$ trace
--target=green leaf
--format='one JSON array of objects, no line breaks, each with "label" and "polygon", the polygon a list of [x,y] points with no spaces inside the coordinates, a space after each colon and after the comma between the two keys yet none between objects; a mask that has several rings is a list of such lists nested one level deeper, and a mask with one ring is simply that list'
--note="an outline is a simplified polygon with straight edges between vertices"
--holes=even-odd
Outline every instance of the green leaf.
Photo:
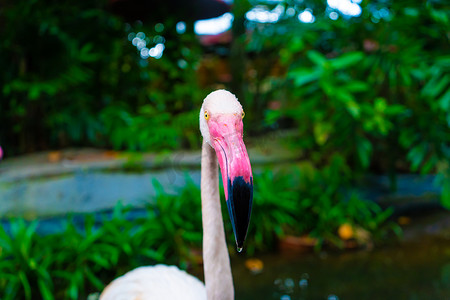
[{"label": "green leaf", "polygon": [[29,90],[28,96],[30,100],[35,100],[39,98],[41,91],[39,84],[40,83],[36,83],[32,85],[31,86]]},{"label": "green leaf", "polygon": [[403,9],[403,13],[407,16],[414,17],[418,17],[419,15],[419,10],[417,8],[413,7],[407,7]]},{"label": "green leaf", "polygon": [[276,123],[281,116],[282,115],[280,110],[270,110],[266,112],[264,120],[266,124],[270,126]]},{"label": "green leaf", "polygon": [[427,153],[427,149],[425,144],[420,144],[414,147],[408,152],[407,157],[411,162],[411,167],[412,171],[417,171],[420,165],[423,161]]},{"label": "green leaf", "polygon": [[410,74],[406,68],[402,67],[398,67],[398,69],[399,73],[402,78],[403,83],[407,86],[411,86],[412,82]]},{"label": "green leaf", "polygon": [[387,107],[387,103],[385,99],[383,98],[376,98],[374,102],[374,109],[379,112],[383,113],[386,109]]},{"label": "green leaf", "polygon": [[[87,43],[80,49],[78,57],[81,62],[93,62],[97,60],[101,57],[100,54],[97,54],[91,53],[92,47],[93,49],[93,44],[91,43]],[[80,73],[80,79],[82,80],[84,76],[84,72],[82,73]]]},{"label": "green leaf", "polygon": [[90,269],[85,268],[85,274],[86,276],[89,280],[94,286],[97,290],[102,290],[104,287],[104,285],[102,281],[93,273],[89,270]]},{"label": "green leaf", "polygon": [[332,67],[337,70],[344,69],[351,66],[356,64],[361,61],[364,57],[364,54],[361,52],[348,52],[350,53],[346,53],[341,56],[330,61]]},{"label": "green leaf", "polygon": [[439,104],[442,110],[450,113],[450,89],[448,89],[445,93],[439,100]]},{"label": "green leaf", "polygon": [[306,84],[311,82],[316,81],[320,78],[322,71],[317,69],[316,70],[308,69],[297,69],[299,70],[294,70],[289,73],[289,77],[293,79],[296,86],[299,87]]},{"label": "green leaf", "polygon": [[327,60],[325,56],[318,52],[313,50],[311,50],[306,53],[306,54],[309,59],[318,66],[323,67],[324,67],[327,62]]},{"label": "green leaf", "polygon": [[160,252],[150,249],[143,249],[141,252],[143,255],[151,259],[157,261],[155,262],[160,262],[164,261],[164,257]]},{"label": "green leaf", "polygon": [[355,100],[354,96],[351,94],[341,89],[342,90],[336,90],[335,95],[338,99],[344,103],[347,110],[355,119],[359,119],[361,110],[359,105]]},{"label": "green leaf", "polygon": [[444,207],[449,210],[450,210],[450,184],[447,183],[443,188],[441,198],[441,202],[443,206]]},{"label": "green leaf", "polygon": [[68,290],[69,296],[72,299],[78,299],[78,297],[80,290],[80,286],[79,286],[81,282],[83,277],[81,271],[82,270],[78,270],[74,272],[70,278],[70,285]]},{"label": "green leaf", "polygon": [[364,138],[358,138],[357,141],[356,147],[358,156],[360,161],[363,168],[367,168],[369,166],[370,162],[370,158],[372,151],[372,145],[368,139]]},{"label": "green leaf", "polygon": [[432,9],[430,10],[432,18],[437,22],[442,23],[446,25],[449,25],[448,11]]},{"label": "green leaf", "polygon": [[18,272],[18,276],[22,284],[23,289],[24,291],[25,297],[27,300],[29,299],[31,300],[32,294],[31,287],[28,279],[26,275],[23,270],[22,270]]},{"label": "green leaf", "polygon": [[352,80],[352,81],[344,86],[344,90],[345,89],[350,92],[354,93],[359,92],[363,92],[367,91],[368,87],[368,84],[364,82],[355,80]]},{"label": "green leaf", "polygon": [[439,76],[441,72],[439,72],[427,82],[427,84],[423,87],[421,91],[423,95],[431,98],[435,98],[445,90],[443,89],[448,89],[449,83],[450,85],[450,76],[448,75],[441,77]]},{"label": "green leaf", "polygon": [[315,139],[317,143],[317,144],[321,146],[325,144],[328,139],[330,134],[332,130],[332,125],[328,123],[320,122],[319,122],[314,125],[314,129],[313,130]]},{"label": "green leaf", "polygon": [[52,291],[49,288],[47,282],[41,279],[38,279],[38,283],[39,289],[41,293],[42,299],[49,300],[55,299],[54,298]]},{"label": "green leaf", "polygon": [[102,257],[100,253],[93,253],[91,257],[92,262],[106,269],[110,266],[109,260],[104,257]]}]

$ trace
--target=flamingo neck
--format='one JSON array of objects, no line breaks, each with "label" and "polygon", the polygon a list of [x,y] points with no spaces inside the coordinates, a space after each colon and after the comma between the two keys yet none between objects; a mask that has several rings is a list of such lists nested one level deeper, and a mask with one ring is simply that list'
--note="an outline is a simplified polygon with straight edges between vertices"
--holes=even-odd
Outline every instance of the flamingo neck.
[{"label": "flamingo neck", "polygon": [[234,290],[229,255],[226,243],[220,200],[219,189],[218,164],[217,158],[213,148],[208,143],[204,141],[202,147],[201,176],[201,190],[202,212],[203,236],[203,256],[205,283],[208,300],[223,299],[229,300],[234,299]]}]

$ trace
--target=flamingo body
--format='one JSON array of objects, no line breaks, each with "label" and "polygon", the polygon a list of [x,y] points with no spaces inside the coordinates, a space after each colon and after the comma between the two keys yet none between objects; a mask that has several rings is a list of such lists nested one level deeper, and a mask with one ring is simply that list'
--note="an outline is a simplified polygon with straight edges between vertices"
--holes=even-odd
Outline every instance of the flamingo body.
[{"label": "flamingo body", "polygon": [[109,284],[104,290],[101,296],[100,300],[147,300],[162,299],[185,300],[206,300],[206,290],[204,284],[197,278],[181,270],[174,266],[161,265],[140,267],[135,269],[116,279]]}]

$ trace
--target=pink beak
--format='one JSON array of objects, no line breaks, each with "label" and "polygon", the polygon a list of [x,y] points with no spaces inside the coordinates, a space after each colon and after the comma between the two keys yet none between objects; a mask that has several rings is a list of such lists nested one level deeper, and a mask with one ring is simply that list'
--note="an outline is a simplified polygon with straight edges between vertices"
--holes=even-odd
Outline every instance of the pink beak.
[{"label": "pink beak", "polygon": [[253,182],[250,162],[242,135],[242,121],[240,117],[232,114],[220,115],[210,126],[210,131],[215,138],[211,141],[217,155],[221,171],[226,201],[237,245],[239,252],[243,248],[243,244],[247,234],[251,214],[253,195]]}]

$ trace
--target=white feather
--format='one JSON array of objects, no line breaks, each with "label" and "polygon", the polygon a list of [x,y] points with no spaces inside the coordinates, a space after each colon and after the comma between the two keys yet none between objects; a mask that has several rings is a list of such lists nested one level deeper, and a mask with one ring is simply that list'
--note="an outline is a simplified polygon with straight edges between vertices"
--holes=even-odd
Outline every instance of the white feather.
[{"label": "white feather", "polygon": [[181,270],[174,266],[160,265],[141,267],[137,268],[114,280],[107,286],[100,297],[100,300],[145,300],[162,299],[161,296],[164,295],[164,299],[183,300],[206,300],[206,290],[204,284],[197,278]]}]

